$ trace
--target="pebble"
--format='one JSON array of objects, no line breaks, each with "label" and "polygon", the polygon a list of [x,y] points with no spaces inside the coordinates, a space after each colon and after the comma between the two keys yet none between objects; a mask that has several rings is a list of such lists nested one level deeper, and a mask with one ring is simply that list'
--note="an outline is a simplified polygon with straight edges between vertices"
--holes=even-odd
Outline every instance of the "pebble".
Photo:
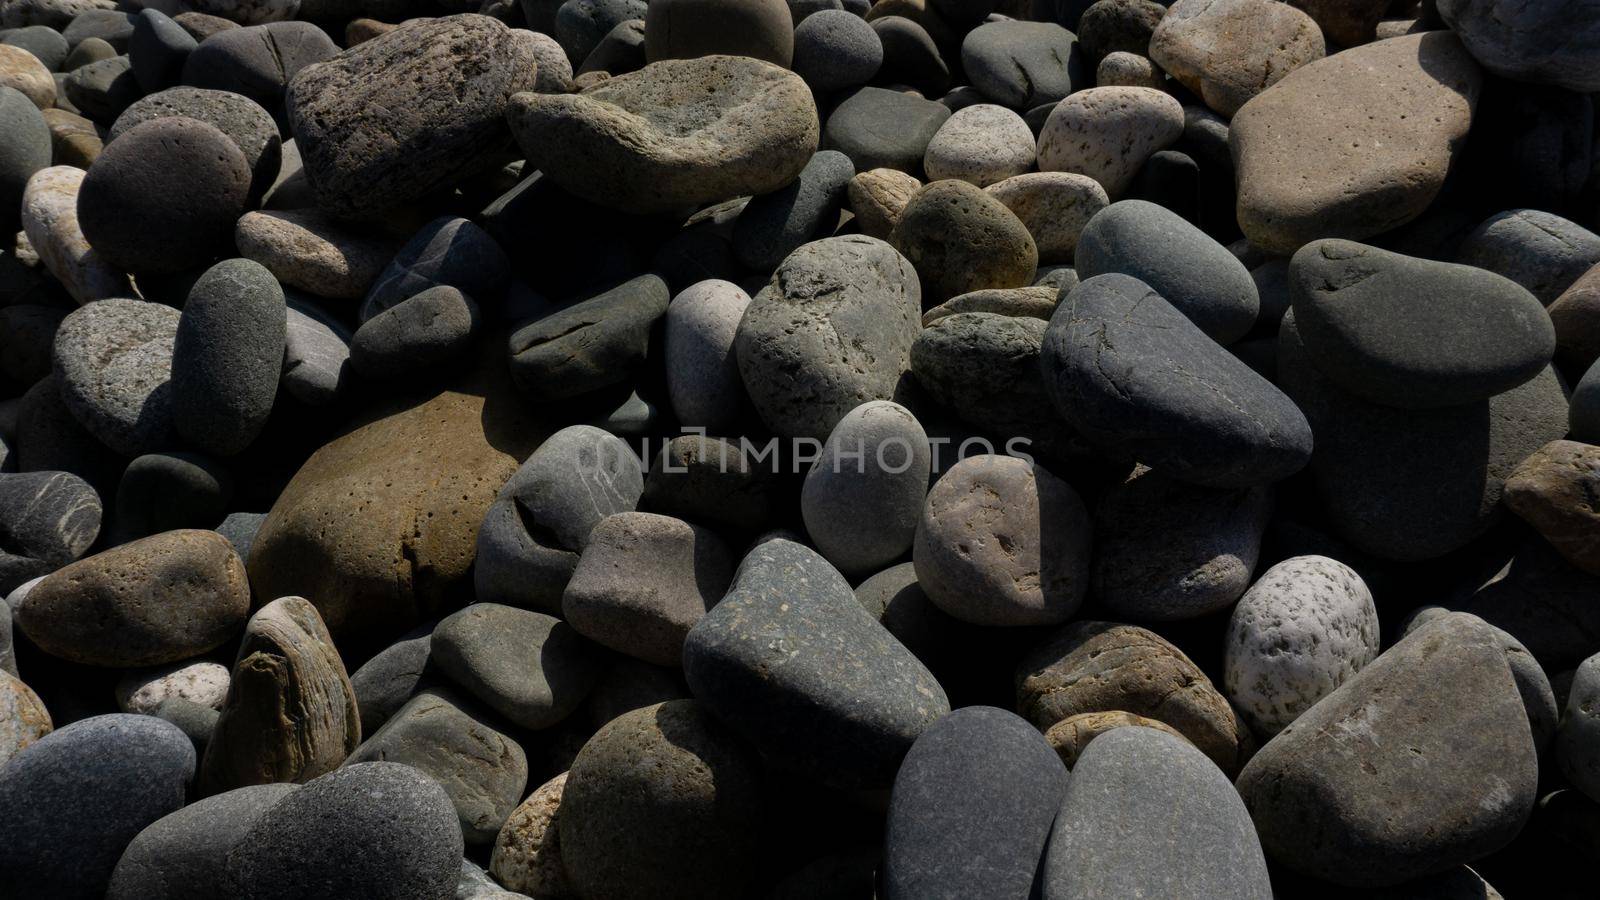
[{"label": "pebble", "polygon": [[437,681],[435,668],[430,663],[431,633],[435,624],[429,623],[415,629],[374,655],[349,677],[356,698],[363,735],[373,735],[403,706],[422,689]]},{"label": "pebble", "polygon": [[932,725],[913,744],[899,770],[890,795],[883,870],[884,898],[1027,897],[1067,785],[1067,774],[1058,757],[1029,723],[1006,710],[976,705],[956,710]]},{"label": "pebble", "polygon": [[760,764],[754,753],[725,726],[714,719],[702,701],[679,700],[631,711],[606,724],[578,753],[562,789],[558,816],[559,850],[569,888],[579,896],[627,898],[740,898],[755,871],[754,838],[763,808]]},{"label": "pebble", "polygon": [[560,813],[568,772],[563,772],[533,791],[509,816],[495,840],[489,870],[497,881],[510,890],[523,892],[534,897],[562,897],[572,894],[561,852]]},{"label": "pebble", "polygon": [[694,521],[704,521],[749,530],[759,529],[768,519],[772,503],[769,494],[769,481],[759,465],[739,442],[690,434],[672,438],[652,459],[641,502],[645,508],[682,517]]},{"label": "pebble", "polygon": [[981,187],[1028,172],[1033,167],[1035,150],[1033,134],[1021,117],[1002,106],[980,103],[959,110],[943,123],[930,142],[924,156],[924,168],[930,180],[959,179]]},{"label": "pebble", "polygon": [[645,363],[655,323],[666,313],[671,295],[668,286],[658,275],[642,275],[604,292],[519,327],[510,338],[511,374],[521,392],[538,403],[572,398],[625,380]]},{"label": "pebble", "polygon": [[1265,857],[1249,815],[1227,776],[1190,743],[1152,728],[1126,727],[1106,732],[1085,748],[1069,778],[1042,865],[1043,897],[1052,900],[1114,896],[1213,896],[1267,900],[1274,895]]},{"label": "pebble", "polygon": [[804,480],[800,500],[800,512],[813,545],[833,566],[848,577],[873,572],[905,554],[911,547],[930,473],[927,435],[913,413],[896,403],[879,400],[861,404],[838,421]]},{"label": "pebble", "polygon": [[695,283],[674,296],[666,309],[664,332],[667,387],[673,412],[682,424],[704,427],[710,432],[723,432],[735,425],[745,409],[744,392],[735,351],[735,334],[751,298],[742,289],[727,281],[712,279]]},{"label": "pebble", "polygon": [[200,788],[207,795],[251,785],[279,782],[305,782],[336,769],[360,742],[360,723],[353,690],[332,638],[314,606],[304,598],[289,595],[265,604],[249,620],[233,667],[229,691],[201,761]]},{"label": "pebble", "polygon": [[384,310],[435,286],[446,285],[456,288],[469,297],[487,298],[498,297],[504,292],[510,279],[510,262],[501,246],[481,227],[464,218],[440,217],[425,224],[400,248],[367,292],[359,312],[359,322],[365,322]]},{"label": "pebble", "polygon": [[848,182],[847,193],[849,205],[863,234],[883,240],[887,240],[905,207],[923,185],[916,177],[892,168],[878,168],[857,174]]},{"label": "pebble", "polygon": [[1143,55],[1148,52],[1152,34],[1167,12],[1167,7],[1151,0],[1097,0],[1086,7],[1076,25],[1076,32],[1081,46],[1091,62],[1098,63],[1114,53],[1123,52]]},{"label": "pebble", "polygon": [[1086,224],[1110,202],[1104,189],[1090,176],[1066,172],[1025,172],[992,183],[985,190],[1007,207],[1024,225],[1035,242],[1040,265],[1068,262],[1072,259]]},{"label": "pebble", "polygon": [[1572,392],[1569,416],[1569,421],[1572,438],[1593,444],[1600,443],[1600,364],[1590,366],[1589,370],[1580,380]]},{"label": "pebble", "polygon": [[360,325],[349,342],[351,366],[360,374],[373,380],[407,377],[458,358],[472,346],[480,328],[482,315],[476,303],[454,287],[439,284],[380,312]]},{"label": "pebble", "polygon": [[842,9],[822,9],[794,24],[793,41],[793,70],[819,95],[862,85],[873,79],[883,62],[884,48],[877,32],[860,17]]},{"label": "pebble", "polygon": [[1345,47],[1355,47],[1383,37],[1378,31],[1389,6],[1381,0],[1294,0],[1294,6],[1305,11],[1321,27],[1328,42]]},{"label": "pebble", "polygon": [[572,713],[583,700],[599,675],[599,662],[593,647],[571,625],[541,613],[481,601],[445,618],[433,631],[430,658],[443,674],[520,727],[537,730],[555,725]]},{"label": "pebble", "polygon": [[1546,670],[1558,673],[1571,670],[1591,654],[1590,640],[1583,636],[1595,630],[1593,611],[1585,601],[1600,584],[1600,580],[1572,566],[1543,538],[1530,533],[1494,558],[1501,566],[1488,577],[1467,584],[1458,609],[1474,614],[1516,638]]},{"label": "pebble", "polygon": [[1238,225],[1253,244],[1273,253],[1289,254],[1313,239],[1332,237],[1360,240],[1415,220],[1438,196],[1456,150],[1470,127],[1484,76],[1453,34],[1432,32],[1385,40],[1340,52],[1295,70],[1240,109],[1231,122],[1229,135],[1240,188],[1237,207]]},{"label": "pebble", "polygon": [[928,184],[910,199],[891,232],[888,242],[916,268],[924,304],[930,307],[962,293],[980,289],[1024,286],[1029,283],[1038,264],[1038,251],[1026,227],[1003,203],[966,181],[944,180]]},{"label": "pebble", "polygon": [[309,22],[283,21],[220,30],[202,39],[185,63],[182,83],[188,86],[237,93],[257,103],[272,114],[281,124],[285,124],[284,101],[286,87],[306,68],[337,56],[340,49],[323,30]]},{"label": "pebble", "polygon": [[1600,490],[1600,447],[1571,440],[1558,440],[1547,444],[1520,462],[1506,480],[1503,497],[1505,505],[1514,513],[1532,526],[1574,566],[1591,574],[1600,575],[1600,545],[1595,528],[1600,512],[1591,500]]},{"label": "pebble", "polygon": [[1519,209],[1495,214],[1471,231],[1462,242],[1457,261],[1503,275],[1527,289],[1545,305],[1552,304],[1585,273],[1600,262],[1600,236],[1574,222],[1541,210]]},{"label": "pebble", "polygon": [[84,236],[103,259],[120,269],[157,275],[172,273],[207,262],[231,235],[234,223],[245,210],[252,177],[247,159],[232,139],[210,124],[181,116],[167,116],[136,124],[108,143],[83,180],[78,199],[78,218]]},{"label": "pebble", "polygon": [[1128,191],[1140,169],[1154,152],[1169,148],[1182,136],[1184,119],[1182,106],[1171,95],[1148,88],[1111,86],[1092,88],[1075,93],[1053,106],[1038,135],[1037,160],[1041,172],[1061,171],[1086,175],[1097,181],[1111,198],[1118,198]]},{"label": "pebble", "polygon": [[[141,96],[141,89],[131,67],[131,62],[127,56],[112,55],[116,52],[105,42],[97,38],[90,38],[79,44],[75,53],[85,50],[93,44],[102,49],[102,57],[73,69],[61,80],[59,93],[64,93],[67,108],[101,124],[111,123]],[[57,104],[61,105],[63,98],[58,95]]]},{"label": "pebble", "polygon": [[198,46],[198,41],[169,16],[157,9],[147,8],[140,11],[134,19],[128,49],[132,71],[141,88],[147,93],[154,93],[179,83],[189,54]]},{"label": "pebble", "polygon": [[1584,661],[1574,675],[1556,740],[1557,756],[1562,773],[1570,783],[1590,799],[1600,795],[1600,755],[1596,752],[1600,744],[1600,715],[1595,714],[1597,703],[1600,699],[1600,653]]},{"label": "pebble", "polygon": [[86,665],[120,667],[155,665],[182,660],[218,647],[237,633],[249,609],[249,591],[244,568],[224,537],[209,531],[188,530],[167,532],[97,553],[56,570],[30,591],[21,607],[13,610],[17,625],[32,642],[52,655]]},{"label": "pebble", "polygon": [[26,748],[51,732],[52,726],[50,715],[37,695],[11,671],[0,669],[0,768],[4,768],[9,761]]},{"label": "pebble", "polygon": [[19,27],[7,26],[0,35],[0,44],[12,46],[28,51],[51,71],[55,72],[60,70],[71,49],[65,37],[54,28],[42,24]]},{"label": "pebble", "polygon": [[362,299],[393,258],[398,247],[390,240],[352,228],[317,209],[305,210],[269,210],[246,212],[237,222],[233,237],[241,255],[265,267],[281,284],[329,299]]},{"label": "pebble", "polygon": [[351,334],[343,324],[313,304],[287,297],[283,370],[278,381],[283,390],[298,401],[312,407],[330,405],[346,393],[352,381],[352,368],[349,364]]},{"label": "pebble", "polygon": [[1161,721],[1130,713],[1112,710],[1108,711],[1081,713],[1058,722],[1045,731],[1045,739],[1069,770],[1076,765],[1083,752],[1095,738],[1112,730],[1125,727],[1141,727],[1156,730],[1183,740],[1187,740],[1181,733]]},{"label": "pebble", "polygon": [[[1381,887],[1440,872],[1497,850],[1515,837],[1532,810],[1536,796],[1537,760],[1521,699],[1494,635],[1475,617],[1452,614],[1426,623],[1351,677],[1261,749],[1236,782],[1271,858],[1291,869],[1349,887]],[[1371,753],[1362,747],[1403,746],[1405,753]]]},{"label": "pebble", "polygon": [[8,593],[29,580],[43,576],[77,559],[94,544],[102,525],[102,504],[93,487],[79,477],[67,472],[32,471],[23,473],[0,473],[0,533],[6,536],[0,547],[0,593]]},{"label": "pebble", "polygon": [[1154,29],[1149,47],[1150,58],[1222,116],[1231,117],[1250,100],[1298,68],[1324,57],[1325,48],[1321,31],[1312,17],[1291,5],[1270,0],[1179,0]]},{"label": "pebble", "polygon": [[50,166],[52,149],[51,130],[45,118],[28,98],[9,86],[0,86],[0,203],[4,204],[9,220],[20,207],[25,187],[34,173]]},{"label": "pebble", "polygon": [[1111,204],[1093,215],[1081,231],[1074,259],[1077,276],[1084,281],[1104,273],[1119,273],[1141,280],[1220,345],[1231,344],[1249,332],[1259,316],[1259,295],[1247,269],[1221,245],[1179,215],[1159,205],[1142,200],[1124,200]]},{"label": "pebble", "polygon": [[744,206],[735,223],[732,243],[735,258],[748,269],[762,271],[773,269],[791,253],[814,238],[826,237],[833,229],[845,202],[847,185],[856,173],[850,159],[839,151],[823,150],[815,155],[790,185],[776,192],[753,198]]},{"label": "pebble", "polygon": [[622,22],[645,18],[647,11],[645,0],[569,0],[560,4],[553,21],[553,29],[549,30],[565,50],[572,65],[577,66],[589,55],[605,35]]},{"label": "pebble", "polygon": [[140,832],[122,854],[112,874],[107,897],[113,900],[131,900],[156,896],[182,900],[203,900],[228,892],[227,863],[229,853],[238,847],[256,821],[277,803],[299,788],[291,784],[266,784],[241,788],[199,800],[159,819]]},{"label": "pebble", "polygon": [[998,21],[982,24],[970,31],[961,42],[960,53],[962,67],[974,86],[994,103],[1014,109],[1025,110],[1056,102],[1085,87],[1088,80],[1087,64],[1075,34],[1053,22]]},{"label": "pebble", "polygon": [[450,694],[431,688],[411,699],[349,755],[344,766],[379,761],[408,765],[442,785],[456,810],[466,844],[479,845],[492,843],[523,794],[529,773],[523,748],[480,716],[456,702]]},{"label": "pebble", "polygon": [[1510,280],[1478,268],[1411,258],[1347,241],[1327,240],[1310,243],[1293,256],[1288,275],[1296,325],[1312,362],[1342,388],[1370,402],[1412,408],[1435,408],[1482,400],[1524,384],[1548,366],[1556,345],[1555,332],[1539,301]]},{"label": "pebble", "polygon": [[986,454],[969,457],[947,470],[928,493],[916,530],[913,557],[919,583],[937,607],[963,621],[986,626],[1050,625],[1067,621],[1079,609],[1088,586],[1091,536],[1089,515],[1075,489],[1052,473],[1017,457]]},{"label": "pebble", "polygon": [[229,668],[212,661],[174,664],[149,672],[132,674],[118,682],[115,690],[118,707],[122,712],[151,715],[166,701],[176,699],[191,702],[214,709],[220,709],[227,695],[230,679]]},{"label": "pebble", "polygon": [[1215,613],[1234,604],[1245,593],[1254,575],[1272,508],[1272,496],[1266,488],[1215,488],[1184,484],[1146,469],[1103,493],[1094,513],[1095,545],[1092,592],[1097,603],[1112,614],[1143,622],[1179,621]]},{"label": "pebble", "polygon": [[592,530],[562,597],[562,611],[567,623],[581,635],[615,651],[661,666],[678,666],[682,660],[684,638],[703,615],[721,599],[733,577],[733,553],[711,530],[668,516],[642,512],[620,512],[600,520]]},{"label": "pebble", "polygon": [[77,213],[78,197],[86,170],[69,165],[57,165],[37,171],[29,179],[23,192],[20,217],[24,232],[44,266],[72,298],[81,303],[110,298],[126,297],[133,293],[128,277],[105,260],[89,243],[82,232]]},{"label": "pebble", "polygon": [[938,44],[926,28],[913,19],[899,15],[883,15],[873,19],[869,24],[876,33],[883,48],[883,62],[878,74],[879,80],[911,87],[926,95],[939,95],[949,89],[951,82],[950,67],[941,54]]},{"label": "pebble", "polygon": [[373,762],[345,767],[309,781],[259,815],[228,857],[227,874],[246,900],[280,900],[324,894],[340,896],[380,896],[402,900],[431,900],[453,894],[464,847],[455,811],[446,791],[424,773],[401,763]]},{"label": "pebble", "polygon": [[84,719],[50,733],[17,754],[6,767],[0,795],[9,814],[0,826],[0,867],[19,883],[52,897],[101,897],[126,846],[148,825],[183,806],[186,786],[195,771],[195,756],[188,740],[176,727],[149,716],[106,715]]},{"label": "pebble", "polygon": [[1237,773],[1255,748],[1247,727],[1206,675],[1181,650],[1153,632],[1137,626],[1094,621],[1081,621],[1065,626],[1022,657],[1017,667],[1016,692],[1018,712],[1042,730],[1082,713],[1119,711],[1156,719],[1176,729],[1227,774]]},{"label": "pebble", "polygon": [[798,249],[780,265],[767,286],[753,298],[738,326],[734,346],[745,391],[763,422],[778,434],[823,440],[846,413],[868,400],[897,398],[909,366],[909,349],[918,329],[922,295],[916,269],[892,245],[870,237],[844,236],[815,241]]},{"label": "pebble", "polygon": [[933,137],[952,113],[946,105],[925,99],[915,94],[869,86],[855,91],[840,102],[827,117],[821,136],[821,148],[840,151],[849,156],[857,172],[866,172],[877,169],[893,169],[914,176],[920,175],[927,148]]},{"label": "pebble", "polygon": [[10,44],[0,43],[0,86],[11,88],[22,94],[38,108],[43,109],[53,106],[56,100],[56,85],[49,68],[28,50]]},{"label": "pebble", "polygon": [[1063,416],[1085,437],[1110,452],[1130,455],[1159,472],[1182,481],[1210,487],[1245,487],[1281,479],[1305,467],[1311,455],[1312,433],[1304,415],[1287,396],[1222,349],[1150,287],[1130,276],[1111,274],[1088,279],[1072,290],[1054,315],[1044,337],[1040,358],[1046,387]]},{"label": "pebble", "polygon": [[1600,90],[1600,76],[1593,71],[1593,42],[1600,33],[1600,15],[1585,7],[1565,12],[1541,6],[1512,5],[1492,0],[1440,0],[1436,6],[1440,19],[1459,36],[1466,48],[1489,72],[1514,81],[1554,85],[1583,94]]},{"label": "pebble", "polygon": [[1097,87],[1138,87],[1159,90],[1165,89],[1166,73],[1147,57],[1139,54],[1118,51],[1107,55],[1099,64],[1096,70],[1095,81]]},{"label": "pebble", "polygon": [[[901,758],[919,734],[950,709],[944,691],[928,670],[861,607],[844,578],[813,550],[778,537],[756,545],[741,563],[729,593],[689,632],[682,661],[691,692],[715,716],[743,736],[775,767],[801,772],[826,785],[848,789],[889,787]],[[771,667],[764,646],[783,646],[789,656],[781,667]],[[570,872],[572,843],[563,835]]]},{"label": "pebble", "polygon": [[[578,95],[513,94],[508,109],[511,128],[530,163],[568,191],[593,202],[638,213],[660,212],[776,190],[792,181],[817,149],[819,123],[809,89],[798,76],[765,62],[739,57],[706,57],[690,60],[667,60],[615,78]],[[695,102],[664,109],[663,99],[686,93],[685,84],[695,84]]]},{"label": "pebble", "polygon": [[232,456],[249,447],[263,428],[274,404],[284,352],[287,316],[283,291],[268,269],[248,259],[232,259],[213,265],[193,284],[179,320],[172,356],[171,405],[175,430],[191,444],[221,456]]},{"label": "pebble", "polygon": [[85,118],[62,109],[43,110],[43,116],[50,130],[52,159],[63,165],[85,171],[102,152],[104,144],[97,125]]},{"label": "pebble", "polygon": [[1556,332],[1555,362],[1563,372],[1574,378],[1581,378],[1600,356],[1600,264],[1597,264],[1572,283],[1547,309]]},{"label": "pebble", "polygon": [[[1046,323],[1056,307],[1059,297],[1059,288],[1052,284],[1036,284],[1027,287],[984,289],[956,296],[924,312],[922,319],[925,334],[928,328],[940,320],[959,314],[988,314],[1008,318],[1036,319]],[[974,323],[981,321],[987,326],[990,320],[967,320]]]},{"label": "pebble", "polygon": [[757,58],[788,68],[792,62],[795,39],[795,25],[785,0],[753,0],[749,2],[732,2],[728,0],[665,0],[651,3],[645,17],[648,59],[652,62],[664,59],[686,59],[716,54]]},{"label": "pebble", "polygon": [[1260,577],[1234,608],[1228,627],[1223,681],[1227,694],[1260,735],[1276,735],[1377,657],[1380,648],[1378,615],[1367,586],[1353,569],[1325,556],[1299,556],[1277,563]]}]

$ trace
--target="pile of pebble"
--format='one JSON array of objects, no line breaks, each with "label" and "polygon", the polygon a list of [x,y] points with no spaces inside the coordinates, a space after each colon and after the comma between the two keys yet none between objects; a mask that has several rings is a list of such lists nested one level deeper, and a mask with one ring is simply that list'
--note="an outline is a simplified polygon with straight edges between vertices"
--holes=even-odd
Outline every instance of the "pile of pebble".
[{"label": "pile of pebble", "polygon": [[1592,897],[1600,826],[1600,233],[1600,3],[1512,0],[0,0],[0,855],[0,898],[450,900],[918,900]]}]

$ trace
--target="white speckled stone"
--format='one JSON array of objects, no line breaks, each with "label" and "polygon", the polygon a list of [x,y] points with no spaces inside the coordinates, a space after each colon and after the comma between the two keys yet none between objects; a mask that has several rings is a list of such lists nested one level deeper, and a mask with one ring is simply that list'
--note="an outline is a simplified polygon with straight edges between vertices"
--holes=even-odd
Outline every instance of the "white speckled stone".
[{"label": "white speckled stone", "polygon": [[929,180],[959,179],[981,187],[1031,170],[1035,157],[1035,142],[1031,131],[1025,121],[1015,112],[994,104],[978,104],[958,110],[937,131],[925,151],[924,166]]},{"label": "white speckled stone", "polygon": [[699,282],[684,289],[668,305],[665,328],[665,345],[668,391],[674,413],[685,426],[703,426],[714,435],[735,424],[743,410],[743,388],[734,350],[734,335],[751,297],[731,282],[713,279]]},{"label": "white speckled stone", "polygon": [[1370,590],[1353,570],[1335,560],[1318,556],[1300,556],[1279,563],[1265,572],[1240,600],[1230,619],[1225,648],[1224,687],[1228,697],[1262,736],[1274,735],[1377,657],[1379,650],[1379,625]]},{"label": "white speckled stone", "polygon": [[230,673],[227,667],[214,662],[187,662],[131,674],[120,681],[115,690],[118,706],[123,712],[152,715],[164,700],[181,699],[214,709],[220,709],[226,697],[230,681]]},{"label": "white speckled stone", "polygon": [[1107,55],[1099,64],[1096,75],[1096,85],[1102,87],[1118,86],[1151,88],[1159,90],[1164,88],[1165,75],[1157,65],[1145,56],[1118,50]]},{"label": "white speckled stone", "polygon": [[1152,154],[1172,146],[1182,136],[1184,125],[1183,107],[1169,94],[1149,88],[1113,86],[1092,88],[1073,94],[1054,106],[1041,131],[1037,147],[1038,166],[1041,171],[1065,171],[1088,175],[1100,183],[1111,197],[1116,198],[1128,189],[1137,173]]}]

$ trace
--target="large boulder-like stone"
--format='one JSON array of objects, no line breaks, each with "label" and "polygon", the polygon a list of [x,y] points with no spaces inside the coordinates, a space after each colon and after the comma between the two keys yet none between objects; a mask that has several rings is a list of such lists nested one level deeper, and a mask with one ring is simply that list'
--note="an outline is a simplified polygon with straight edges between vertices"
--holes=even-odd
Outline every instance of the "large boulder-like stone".
[{"label": "large boulder-like stone", "polygon": [[1582,94],[1600,90],[1600,10],[1589,4],[1524,3],[1517,0],[1437,0],[1438,13],[1476,59],[1492,73],[1514,81],[1556,85]]},{"label": "large boulder-like stone", "polygon": [[1154,30],[1149,47],[1149,58],[1223,116],[1233,116],[1245,103],[1299,67],[1323,57],[1325,49],[1322,35],[1312,18],[1291,5],[1270,0],[1176,0]]}]

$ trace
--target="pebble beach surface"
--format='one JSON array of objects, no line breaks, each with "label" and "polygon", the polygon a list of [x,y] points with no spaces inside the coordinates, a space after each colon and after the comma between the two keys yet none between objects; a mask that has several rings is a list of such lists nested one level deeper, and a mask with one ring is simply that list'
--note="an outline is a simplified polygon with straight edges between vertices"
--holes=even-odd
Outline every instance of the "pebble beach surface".
[{"label": "pebble beach surface", "polygon": [[1592,900],[1600,821],[1600,2],[1428,0],[0,0],[0,900]]}]

